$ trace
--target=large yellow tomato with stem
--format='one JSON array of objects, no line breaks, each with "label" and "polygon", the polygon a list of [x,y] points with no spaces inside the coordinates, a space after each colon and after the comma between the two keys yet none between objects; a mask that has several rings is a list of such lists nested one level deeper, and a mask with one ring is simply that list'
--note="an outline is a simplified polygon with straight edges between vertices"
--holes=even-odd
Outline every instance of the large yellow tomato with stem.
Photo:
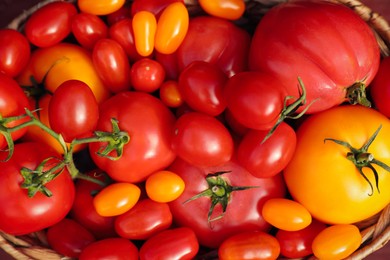
[{"label": "large yellow tomato with stem", "polygon": [[366,219],[381,211],[390,201],[390,120],[374,109],[357,105],[343,105],[312,115],[301,124],[297,131],[297,144],[296,151],[291,161],[284,171],[285,180],[292,197],[309,210],[313,217],[327,223],[334,224],[348,224],[358,222]]}]

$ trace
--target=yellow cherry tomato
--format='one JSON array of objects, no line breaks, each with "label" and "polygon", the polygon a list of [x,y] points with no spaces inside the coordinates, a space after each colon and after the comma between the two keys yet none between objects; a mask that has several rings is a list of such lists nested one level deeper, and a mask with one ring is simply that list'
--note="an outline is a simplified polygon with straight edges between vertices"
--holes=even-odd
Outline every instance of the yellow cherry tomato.
[{"label": "yellow cherry tomato", "polygon": [[274,198],[266,201],[263,206],[262,211],[262,215],[265,220],[272,225],[277,228],[282,230],[291,231],[297,231],[302,229],[310,225],[312,219],[311,215],[307,209],[299,203],[295,201],[289,199],[283,198]]},{"label": "yellow cherry tomato", "polygon": [[117,216],[122,214],[131,209],[137,203],[139,199],[141,194],[141,190],[137,185],[130,183],[120,182],[110,184],[104,188],[94,197],[93,202],[94,207],[98,214],[102,216],[107,217]]},{"label": "yellow cherry tomato", "polygon": [[152,54],[154,50],[155,37],[157,26],[157,21],[155,16],[152,12],[146,11],[139,11],[133,16],[132,25],[134,35],[134,39],[135,47],[139,55],[144,56],[148,56]]},{"label": "yellow cherry tomato", "polygon": [[78,6],[81,12],[88,13],[96,15],[107,15],[112,13],[118,10],[125,4],[125,0],[78,0]]},{"label": "yellow cherry tomato", "polygon": [[245,10],[245,4],[244,0],[199,0],[199,4],[204,11],[210,15],[230,20],[236,20],[240,18],[243,14]]},{"label": "yellow cherry tomato", "polygon": [[361,234],[359,230],[355,225],[347,224],[338,224],[326,228],[319,233],[314,239],[312,243],[313,254],[320,259],[343,259],[351,255],[354,251],[358,249],[361,244],[362,240]]},{"label": "yellow cherry tomato", "polygon": [[173,80],[169,80],[164,82],[163,83],[160,87],[159,92],[159,96],[161,100],[165,105],[169,107],[176,108],[183,104],[184,102],[182,97],[179,91],[179,86],[177,81]]},{"label": "yellow cherry tomato", "polygon": [[146,192],[149,198],[154,201],[164,203],[169,202],[174,200],[180,196],[184,190],[185,184],[182,178],[178,175],[170,171],[162,170],[164,171],[159,171],[154,173],[147,178],[145,185]]}]

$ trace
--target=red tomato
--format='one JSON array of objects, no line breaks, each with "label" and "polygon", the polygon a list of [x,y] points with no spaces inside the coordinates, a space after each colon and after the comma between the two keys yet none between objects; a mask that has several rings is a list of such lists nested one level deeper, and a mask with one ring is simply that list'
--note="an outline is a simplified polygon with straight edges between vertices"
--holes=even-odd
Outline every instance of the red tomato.
[{"label": "red tomato", "polygon": [[45,47],[52,46],[60,42],[64,39],[69,35],[71,31],[72,17],[77,14],[77,10],[74,4],[68,2],[62,1],[58,1],[49,3],[43,6],[32,14],[28,19],[26,23],[24,31],[26,36],[31,43],[39,47]]},{"label": "red tomato", "polygon": [[[269,231],[271,227],[261,216],[261,209],[264,202],[271,198],[284,197],[286,190],[283,179],[281,175],[269,178],[255,178],[234,160],[228,162],[218,166],[200,168],[190,164],[178,158],[168,169],[178,174],[185,180],[186,187],[182,195],[177,199],[169,203],[174,220],[178,225],[190,227],[196,234],[201,245],[212,248],[217,248],[224,240],[233,235],[238,233],[255,230],[264,231]],[[227,206],[224,215],[222,208],[225,203]],[[226,172],[218,177],[214,175],[220,172]],[[193,199],[193,197],[203,193],[203,196]],[[212,174],[210,179],[206,180],[207,174]],[[239,190],[233,191],[227,191],[233,187]],[[216,205],[213,210],[212,199]],[[237,187],[248,187],[242,190]],[[223,195],[225,189],[227,192]]]},{"label": "red tomato", "polygon": [[222,113],[226,107],[226,103],[223,91],[225,85],[229,77],[215,64],[202,61],[194,61],[182,71],[179,77],[179,89],[184,100],[193,110],[211,115],[212,116],[216,116]]},{"label": "red tomato", "polygon": [[155,60],[147,58],[142,58],[134,63],[131,68],[131,72],[130,73],[132,85],[135,90],[140,91],[147,92],[151,93],[159,89],[165,78],[165,71],[161,64]]},{"label": "red tomato", "polygon": [[92,57],[93,63],[99,75],[109,90],[114,93],[130,89],[131,84],[130,73],[130,64],[126,53],[120,44],[114,40],[110,39],[101,39],[95,43],[92,53]]},{"label": "red tomato", "polygon": [[107,172],[109,176],[118,181],[137,182],[145,180],[147,176],[156,171],[167,167],[174,160],[175,155],[171,148],[171,133],[175,121],[175,117],[171,111],[157,98],[147,93],[135,92],[122,92],[115,95],[102,104],[97,130],[108,131],[112,130],[111,118],[116,118],[119,122],[119,128],[130,135],[130,142],[124,146],[123,154],[121,158],[114,161],[108,158],[101,157],[96,153],[107,144],[103,142],[97,143],[92,143],[89,145],[91,157],[98,167]]},{"label": "red tomato", "polygon": [[106,16],[106,20],[108,25],[111,26],[120,21],[124,19],[126,19],[131,18],[130,9],[129,5],[126,4],[121,7],[121,8],[107,15]]},{"label": "red tomato", "polygon": [[174,126],[172,141],[171,140],[173,150],[177,155],[177,156],[190,163],[199,166],[214,166],[225,163],[231,159],[233,153],[234,147],[233,139],[228,130],[219,120],[211,116],[197,112],[188,112],[179,117]]},{"label": "red tomato", "polygon": [[50,247],[60,254],[70,257],[76,258],[87,245],[95,241],[94,236],[85,228],[80,224],[72,219],[64,218],[64,219],[50,227],[48,229],[46,233],[48,244],[49,242]]},{"label": "red tomato", "polygon": [[378,110],[387,117],[390,117],[390,107],[388,103],[390,96],[390,78],[388,74],[390,67],[390,58],[386,57],[382,59],[378,72],[375,77],[369,88],[371,94],[372,100],[376,109]]},{"label": "red tomato", "polygon": [[31,54],[30,47],[29,43],[26,37],[20,32],[16,30],[12,29],[0,29],[0,72],[5,74],[10,77],[14,77],[18,75],[24,68],[28,63]]},{"label": "red tomato", "polygon": [[97,1],[93,0],[78,0],[77,2],[79,9],[83,12],[92,14],[97,15],[107,15],[112,13],[118,10],[125,5],[125,0],[101,0]]},{"label": "red tomato", "polygon": [[156,202],[147,198],[140,201],[131,209],[123,214],[116,217],[115,224],[115,229],[118,235],[124,238],[135,240],[145,240],[166,229],[170,227],[172,223],[172,215],[169,207],[167,203],[162,203]]},{"label": "red tomato", "polygon": [[[36,142],[23,142],[15,145],[15,149],[12,157],[7,161],[3,161],[6,157],[8,152],[2,150],[0,154],[1,159],[0,166],[2,170],[0,174],[0,191],[0,200],[2,207],[7,210],[0,211],[0,230],[6,233],[14,235],[22,235],[27,234],[44,229],[57,223],[63,219],[71,209],[75,194],[75,190],[73,181],[66,168],[56,177],[48,183],[44,185],[53,195],[49,197],[39,191],[34,196],[29,197],[26,189],[21,187],[24,179],[20,171],[23,167],[34,171],[42,161],[46,159],[51,158],[45,165],[43,170],[49,170],[57,163],[61,156],[45,144]],[[34,173],[27,172],[27,176]]]},{"label": "red tomato", "polygon": [[140,248],[140,260],[155,259],[178,259],[189,260],[194,258],[198,252],[199,248],[199,244],[196,237],[195,233],[191,229],[187,227],[180,227],[162,231],[148,239]]},{"label": "red tomato", "polygon": [[63,83],[57,88],[52,97],[49,104],[49,119],[50,127],[56,132],[61,134],[66,142],[70,142],[74,139],[89,136],[95,130],[99,116],[99,108],[95,97],[90,87],[82,81],[76,80],[68,80]]},{"label": "red tomato", "polygon": [[263,71],[272,74],[280,80],[286,87],[288,95],[297,96],[299,92],[296,87],[297,77],[301,77],[306,87],[307,93],[307,105],[298,109],[300,111],[311,104],[307,113],[315,113],[338,105],[351,98],[351,86],[358,87],[368,85],[372,80],[378,69],[380,58],[379,47],[372,30],[363,19],[351,9],[341,4],[337,4],[326,1],[295,1],[281,4],[266,13],[256,28],[251,44],[249,59],[249,65],[251,70]]},{"label": "red tomato", "polygon": [[134,16],[137,12],[144,11],[148,11],[152,13],[157,16],[171,3],[180,2],[184,3],[184,1],[182,0],[135,0],[132,2],[131,9],[131,16]]},{"label": "red tomato", "polygon": [[92,243],[85,247],[79,256],[79,260],[90,260],[113,259],[119,259],[134,260],[138,260],[139,256],[138,249],[130,240],[122,238],[107,238]]},{"label": "red tomato", "polygon": [[94,45],[98,40],[102,39],[107,38],[108,34],[108,27],[103,20],[99,16],[87,13],[79,13],[73,16],[71,30],[78,43],[85,48],[92,49]]},{"label": "red tomato", "polygon": [[181,72],[179,67],[176,53],[170,54],[163,54],[155,51],[154,56],[155,60],[159,62],[164,68],[166,72],[166,75],[167,79],[174,80],[178,80],[179,76]]}]

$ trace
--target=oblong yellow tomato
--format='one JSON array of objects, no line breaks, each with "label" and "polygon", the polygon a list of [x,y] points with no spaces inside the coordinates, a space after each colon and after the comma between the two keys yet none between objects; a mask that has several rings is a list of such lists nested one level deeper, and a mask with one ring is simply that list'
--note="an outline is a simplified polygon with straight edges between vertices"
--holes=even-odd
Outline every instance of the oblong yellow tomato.
[{"label": "oblong yellow tomato", "polygon": [[245,2],[242,0],[212,0],[214,1],[206,0],[199,0],[199,4],[204,11],[210,15],[230,20],[236,20],[238,19],[244,14],[245,10]]},{"label": "oblong yellow tomato", "polygon": [[96,15],[107,15],[112,13],[118,10],[125,4],[125,0],[78,0],[77,3],[80,10],[80,11]]},{"label": "oblong yellow tomato", "polygon": [[136,50],[138,54],[145,57],[151,55],[154,50],[155,37],[157,26],[157,22],[156,18],[154,14],[148,11],[139,11],[133,16],[132,25],[133,30],[134,34],[134,41]]},{"label": "oblong yellow tomato", "polygon": [[[295,153],[289,164],[284,170],[285,181],[293,198],[307,208],[314,218],[329,224],[349,224],[364,220],[381,211],[390,201],[390,172],[377,164],[380,162],[388,166],[390,165],[390,123],[389,119],[372,108],[365,107],[358,105],[343,105],[312,115],[301,124],[297,131],[297,144]],[[370,141],[376,131],[379,131],[375,139]],[[378,180],[378,189],[376,185],[376,173]],[[364,163],[368,164],[363,167]]]},{"label": "oblong yellow tomato", "polygon": [[147,194],[150,199],[154,201],[163,203],[170,202],[174,200],[180,196],[184,190],[185,186],[184,180],[178,175],[173,172],[164,170],[153,173],[146,179],[145,187]]},{"label": "oblong yellow tomato", "polygon": [[312,247],[313,253],[318,259],[343,259],[351,255],[354,251],[358,249],[361,244],[362,240],[361,234],[359,230],[355,225],[347,224],[340,224],[328,227],[321,231],[314,239],[312,243]]}]

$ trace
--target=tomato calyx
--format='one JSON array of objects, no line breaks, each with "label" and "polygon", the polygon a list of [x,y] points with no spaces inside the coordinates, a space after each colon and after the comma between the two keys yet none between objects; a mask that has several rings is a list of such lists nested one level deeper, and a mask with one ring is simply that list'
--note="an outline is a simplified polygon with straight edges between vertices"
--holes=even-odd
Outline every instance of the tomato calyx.
[{"label": "tomato calyx", "polygon": [[[253,188],[258,188],[258,186],[231,186],[221,175],[232,172],[230,171],[218,171],[220,172],[211,173],[206,176],[206,181],[208,185],[207,189],[196,195],[183,202],[185,204],[201,197],[209,197],[211,201],[211,205],[208,214],[208,224],[219,219],[223,218],[224,214],[226,211],[231,197],[231,193],[235,191],[245,190]],[[214,218],[211,218],[215,208],[219,203],[222,208],[222,213]]]},{"label": "tomato calyx", "polygon": [[349,103],[353,105],[359,104],[367,107],[371,107],[371,103],[367,98],[365,89],[366,87],[367,86],[363,83],[361,82],[357,82],[351,86],[347,88],[346,97]]},{"label": "tomato calyx", "polygon": [[372,184],[365,174],[363,172],[363,168],[369,168],[374,175],[376,188],[379,194],[380,193],[379,186],[379,178],[378,174],[376,170],[373,166],[373,164],[377,165],[381,167],[390,173],[390,167],[384,163],[375,159],[373,154],[369,153],[368,150],[369,147],[375,139],[379,132],[382,127],[381,124],[374,133],[363,146],[359,149],[354,148],[347,142],[329,138],[324,139],[324,142],[328,141],[332,141],[349,149],[351,151],[347,153],[346,158],[354,163],[360,174],[368,183],[372,191],[367,195],[372,196],[374,192],[374,189]]}]

